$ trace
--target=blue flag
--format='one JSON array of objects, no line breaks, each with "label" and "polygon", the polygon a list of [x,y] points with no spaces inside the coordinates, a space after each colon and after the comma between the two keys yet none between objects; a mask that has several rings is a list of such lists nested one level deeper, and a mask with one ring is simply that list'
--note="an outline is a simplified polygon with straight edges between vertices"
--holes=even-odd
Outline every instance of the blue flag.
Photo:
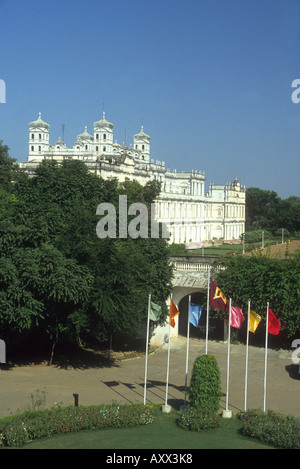
[{"label": "blue flag", "polygon": [[196,327],[197,327],[201,316],[202,311],[202,307],[201,306],[196,304],[190,303],[189,320],[190,323]]}]

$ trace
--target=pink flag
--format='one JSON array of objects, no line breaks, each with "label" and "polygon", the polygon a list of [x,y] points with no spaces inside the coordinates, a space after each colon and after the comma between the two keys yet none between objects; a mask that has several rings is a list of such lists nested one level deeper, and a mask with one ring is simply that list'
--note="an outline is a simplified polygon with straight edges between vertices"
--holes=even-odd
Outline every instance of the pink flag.
[{"label": "pink flag", "polygon": [[231,321],[230,325],[235,328],[240,329],[243,321],[245,319],[241,309],[237,307],[232,306],[231,309]]}]

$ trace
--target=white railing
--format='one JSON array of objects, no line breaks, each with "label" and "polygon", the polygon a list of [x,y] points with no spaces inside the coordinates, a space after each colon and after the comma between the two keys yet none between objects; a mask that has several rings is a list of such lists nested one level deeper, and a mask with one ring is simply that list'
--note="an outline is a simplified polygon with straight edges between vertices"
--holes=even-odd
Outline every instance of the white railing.
[{"label": "white railing", "polygon": [[[186,259],[182,260],[171,260],[171,263],[176,271],[187,272],[208,272],[209,268],[212,268],[212,262],[202,261],[187,261]],[[215,271],[216,270],[220,270],[224,269],[224,266],[220,265],[214,266]]]},{"label": "white railing", "polygon": [[180,271],[208,271],[208,270],[211,266],[211,264],[209,263],[198,263],[180,262],[176,261],[172,263],[175,269],[175,270]]}]

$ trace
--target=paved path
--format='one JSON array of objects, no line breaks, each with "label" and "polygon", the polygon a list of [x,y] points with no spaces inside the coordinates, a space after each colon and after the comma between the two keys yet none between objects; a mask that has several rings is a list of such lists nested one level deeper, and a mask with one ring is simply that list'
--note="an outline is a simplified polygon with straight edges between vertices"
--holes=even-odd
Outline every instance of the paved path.
[{"label": "paved path", "polygon": [[[23,410],[31,404],[30,394],[35,393],[37,389],[46,391],[46,407],[53,407],[57,402],[63,405],[74,405],[73,393],[79,394],[79,404],[86,405],[117,402],[122,403],[130,403],[143,402],[145,362],[144,357],[115,362],[111,367],[72,368],[62,369],[55,366],[45,366],[39,365],[15,367],[6,370],[0,368],[0,386],[1,392],[0,417]],[[292,351],[278,351],[268,350],[267,402],[267,408],[300,417],[300,377],[297,373],[297,366],[292,364]],[[177,409],[183,404],[185,388],[186,338],[179,337],[171,341],[168,403]],[[147,402],[164,404],[167,361],[167,344],[163,348],[148,356]],[[245,346],[231,344],[229,409],[235,412],[244,408],[245,350]],[[249,346],[248,385],[248,408],[263,408],[264,349]],[[222,389],[225,393],[226,387],[227,343],[209,342],[208,353],[216,356],[222,376]],[[190,338],[188,384],[190,379],[193,362],[198,355],[205,353],[205,341]],[[221,410],[225,408],[225,395],[221,399]]]}]

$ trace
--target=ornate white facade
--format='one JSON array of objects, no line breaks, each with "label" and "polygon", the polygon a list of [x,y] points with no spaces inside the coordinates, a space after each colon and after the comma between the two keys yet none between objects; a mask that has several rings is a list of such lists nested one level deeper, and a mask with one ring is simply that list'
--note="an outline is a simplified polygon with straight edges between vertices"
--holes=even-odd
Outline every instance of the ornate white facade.
[{"label": "ornate white facade", "polygon": [[84,161],[91,172],[106,179],[114,176],[121,182],[128,180],[135,180],[144,185],[148,180],[157,179],[162,183],[162,191],[156,202],[156,219],[166,224],[170,232],[170,241],[178,243],[201,243],[219,239],[228,240],[238,240],[245,229],[245,190],[236,178],[233,183],[222,185],[209,184],[209,191],[205,193],[205,176],[203,172],[196,170],[189,172],[179,172],[165,168],[164,162],[150,160],[150,136],[145,133],[142,126],[141,131],[133,136],[133,145],[129,146],[121,145],[113,141],[113,133],[114,125],[106,120],[104,112],[102,118],[93,124],[93,135],[89,134],[86,126],[83,133],[79,134],[72,148],[67,148],[64,142],[60,139],[51,145],[49,139],[49,124],[43,121],[40,113],[37,120],[29,123],[29,151],[27,163],[21,165],[33,174],[35,168],[42,160],[47,159],[59,161],[66,159],[76,159]]}]

